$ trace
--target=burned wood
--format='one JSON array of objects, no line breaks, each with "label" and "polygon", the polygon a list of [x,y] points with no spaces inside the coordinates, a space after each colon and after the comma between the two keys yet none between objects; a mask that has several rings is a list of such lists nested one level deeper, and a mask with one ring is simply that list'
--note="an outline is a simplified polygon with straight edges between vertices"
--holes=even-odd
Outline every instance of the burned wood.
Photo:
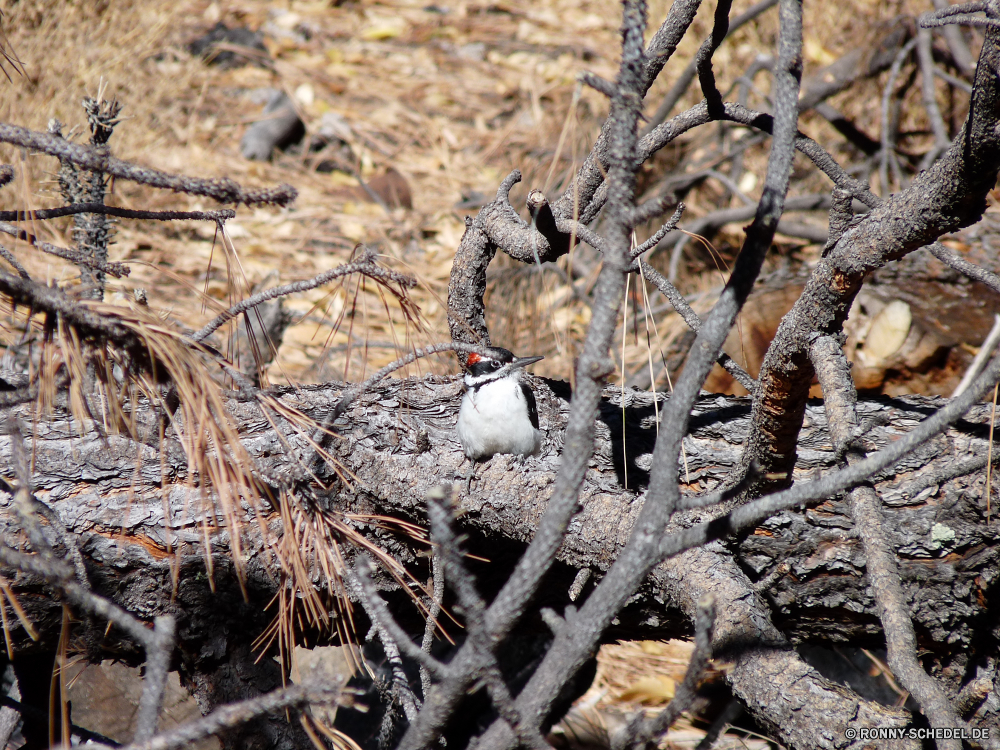
[{"label": "burned wood", "polygon": [[798,303],[784,319],[761,369],[761,397],[755,404],[755,420],[760,429],[753,432],[747,444],[744,466],[757,459],[768,472],[786,473],[794,465],[795,445],[813,369],[807,357],[807,338],[813,333],[839,330],[866,273],[936,240],[940,235],[976,221],[985,210],[985,194],[993,186],[1000,163],[995,127],[1000,109],[994,78],[981,72],[998,64],[997,32],[989,31],[984,45],[976,83],[979,94],[969,112],[969,120],[946,155],[914,180],[910,187],[878,205],[855,226],[843,234],[835,247],[820,261]]},{"label": "burned wood", "polygon": [[[197,644],[200,634],[186,628],[218,629],[232,615],[210,595],[204,576],[200,503],[184,483],[184,465],[168,461],[164,467],[156,450],[144,448],[135,487],[115,481],[117,462],[128,477],[137,468],[126,439],[90,433],[70,440],[70,421],[57,421],[32,442],[40,497],[79,535],[94,587],[125,607],[148,601],[137,610],[150,619],[170,605],[173,568],[179,569],[182,598],[177,613],[186,644]],[[986,509],[981,492],[990,407],[984,404],[910,461],[880,474],[875,487],[887,499],[893,549],[902,550],[904,588],[924,592],[913,614],[923,643],[944,665],[958,658],[975,660],[976,625],[987,604],[975,582],[999,574],[993,532],[982,522]],[[356,478],[356,485],[340,489],[339,509],[356,514],[385,513],[426,525],[426,506],[420,498],[440,483],[450,481],[464,458],[452,431],[457,414],[456,381],[389,380],[359,396],[338,420],[332,452]],[[787,559],[790,571],[774,583],[768,595],[783,626],[796,640],[869,639],[880,632],[873,603],[867,597],[854,537],[836,531],[850,521],[845,497],[836,495],[811,511],[784,511],[739,545],[742,564],[762,575]],[[616,557],[640,508],[656,430],[651,394],[626,390],[626,433],[622,434],[621,392],[608,388],[600,405],[595,458],[581,491],[582,513],[560,551],[557,578],[566,578],[566,586],[547,586],[544,604],[559,606],[577,569],[589,568],[600,577]],[[532,537],[553,488],[548,478],[559,462],[568,410],[566,385],[536,383],[545,438],[541,455],[516,472],[503,455],[486,466],[473,495],[459,497],[460,530],[469,535],[473,553],[496,534],[524,545]],[[739,460],[740,444],[749,425],[749,400],[708,396],[698,400],[686,446],[687,482],[716,487]],[[664,638],[684,634],[688,626],[681,613],[658,602],[656,577],[622,613],[607,637]],[[890,414],[890,421],[866,436],[878,448],[894,443],[939,404],[933,400],[912,398],[859,403],[861,415]],[[821,404],[808,406],[797,475],[805,478],[833,469],[838,461]],[[255,403],[230,402],[249,450],[262,464],[278,467],[283,460],[282,440]],[[251,600],[235,610],[244,613],[266,604],[279,580],[260,540],[258,523],[248,518],[246,543]],[[15,629],[15,648],[33,650],[58,637],[59,609],[34,596],[39,584],[29,577],[14,586],[44,638],[38,645]],[[342,396],[344,386],[280,391],[280,400],[318,419]],[[221,530],[211,538],[217,588],[241,598],[227,556],[226,534]],[[377,544],[392,543],[391,550],[417,572],[427,563],[402,537],[387,537],[372,526],[367,532]],[[936,523],[955,532],[952,540],[936,542],[931,527]],[[627,448],[628,474],[639,490],[622,488]],[[403,408],[407,417],[395,443],[390,440]],[[682,526],[700,518],[698,509],[677,518]],[[850,602],[865,602],[863,615],[849,613]],[[515,556],[494,557],[493,565],[511,565]],[[964,616],[952,617],[958,590]],[[430,449],[420,451],[418,435],[426,432]],[[114,650],[122,636],[115,631],[105,647]],[[263,613],[252,618],[262,630],[270,618]],[[161,493],[171,498],[170,515],[165,517]],[[814,558],[818,545],[830,550],[822,559]],[[148,569],[151,579],[131,575],[137,569]],[[0,440],[0,455],[8,456],[9,442]],[[294,436],[292,446],[305,447],[307,439]],[[74,450],[77,469],[70,470],[69,455]],[[88,480],[85,490],[77,482],[81,472]],[[955,475],[952,467],[964,465],[967,473]],[[7,533],[17,533],[7,515]]]},{"label": "burned wood", "polygon": [[[889,542],[881,499],[871,486],[859,486],[850,491],[850,507],[855,529],[862,541],[866,570],[886,638],[889,664],[895,676],[916,700],[934,728],[962,728],[964,724],[953,707],[943,687],[926,673],[918,662],[916,637],[909,614],[911,606],[904,594],[897,560]],[[810,355],[826,397],[825,401],[831,436],[835,445],[842,446],[849,465],[864,460],[867,452],[855,444],[855,437],[858,424],[856,409],[856,392],[849,373],[849,365],[839,342],[829,336],[821,336],[812,344]],[[962,746],[960,739],[943,739],[941,747],[960,750]]]}]

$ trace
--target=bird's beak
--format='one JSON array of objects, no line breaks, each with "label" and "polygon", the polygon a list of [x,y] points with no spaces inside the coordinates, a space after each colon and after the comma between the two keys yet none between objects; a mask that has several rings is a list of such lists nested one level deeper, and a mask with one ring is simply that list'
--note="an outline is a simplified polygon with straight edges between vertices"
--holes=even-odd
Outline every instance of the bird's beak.
[{"label": "bird's beak", "polygon": [[511,364],[511,368],[514,369],[523,368],[543,359],[543,356],[533,356],[535,357],[516,358]]}]

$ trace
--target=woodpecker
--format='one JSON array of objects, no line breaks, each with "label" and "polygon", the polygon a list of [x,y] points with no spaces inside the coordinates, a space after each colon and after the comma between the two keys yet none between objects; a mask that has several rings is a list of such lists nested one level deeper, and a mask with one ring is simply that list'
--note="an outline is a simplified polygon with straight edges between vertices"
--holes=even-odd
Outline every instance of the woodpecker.
[{"label": "woodpecker", "polygon": [[542,444],[535,397],[530,386],[523,378],[523,368],[542,359],[541,356],[517,358],[508,350],[496,347],[490,349],[490,357],[473,353],[468,355],[464,380],[466,389],[461,406],[457,426],[458,436],[467,457],[473,461],[483,461],[498,453],[512,454],[524,456],[537,454]]}]

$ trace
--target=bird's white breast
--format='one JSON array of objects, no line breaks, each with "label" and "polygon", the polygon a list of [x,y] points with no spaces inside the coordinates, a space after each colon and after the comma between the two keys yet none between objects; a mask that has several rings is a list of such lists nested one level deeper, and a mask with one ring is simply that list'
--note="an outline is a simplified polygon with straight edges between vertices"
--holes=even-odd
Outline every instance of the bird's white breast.
[{"label": "bird's white breast", "polygon": [[512,378],[506,378],[466,392],[461,405],[457,428],[458,436],[467,456],[475,460],[484,460],[497,453],[531,455],[539,452],[542,434],[534,428],[529,419],[527,405],[519,383]]}]

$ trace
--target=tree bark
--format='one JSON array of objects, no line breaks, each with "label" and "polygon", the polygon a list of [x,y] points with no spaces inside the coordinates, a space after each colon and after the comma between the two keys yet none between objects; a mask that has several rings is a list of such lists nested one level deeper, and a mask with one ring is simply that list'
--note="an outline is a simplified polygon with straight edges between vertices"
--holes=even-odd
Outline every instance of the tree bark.
[{"label": "tree bark", "polygon": [[[259,515],[243,504],[242,558],[234,563],[223,518],[205,510],[199,491],[188,485],[182,453],[139,444],[117,435],[103,438],[57,411],[52,421],[37,424],[29,450],[34,451],[36,493],[78,538],[93,588],[144,619],[169,611],[177,617],[181,670],[212,704],[207,677],[264,631],[274,614],[264,610],[285,581],[270,545],[282,530],[278,516],[263,504]],[[952,429],[915,452],[877,480],[924,660],[954,692],[999,651],[998,582],[1000,575],[1000,528],[984,489],[990,406],[975,407]],[[881,647],[881,630],[845,497],[835,497],[807,510],[778,514],[724,552],[717,544],[662,564],[616,622],[605,638],[668,638],[688,635],[690,622],[675,584],[698,566],[727,565],[750,585],[786,563],[788,570],[770,583],[733,633],[755,621],[773,636],[754,648],[772,648],[778,662],[790,643],[847,643]],[[428,578],[426,547],[376,515],[426,526],[425,494],[467,472],[454,432],[460,385],[454,377],[385,381],[357,399],[338,421],[330,450],[342,466],[317,477],[331,488],[321,500],[347,524],[402,562],[418,582]],[[652,395],[626,389],[607,388],[601,404],[596,451],[581,494],[582,507],[560,552],[560,563],[538,604],[563,612],[577,571],[588,568],[592,587],[618,554],[641,506],[657,426]],[[544,443],[542,453],[521,463],[501,454],[479,468],[469,495],[458,481],[460,527],[469,537],[467,550],[487,560],[474,564],[484,596],[490,597],[502,584],[542,515],[558,463],[570,392],[566,383],[536,381]],[[680,472],[690,491],[712,490],[738,461],[751,410],[747,399],[703,396],[696,406]],[[12,590],[41,636],[32,643],[8,606],[11,635],[16,653],[55,648],[63,611],[43,586],[26,574],[7,572]],[[305,452],[306,445],[281,418],[270,417],[285,434],[281,440],[257,402],[229,402],[247,451],[266,469],[278,469],[289,460],[289,447]],[[936,409],[940,400],[912,397],[861,402],[858,415],[877,424],[863,438],[871,452],[889,443]],[[808,404],[795,473],[805,479],[838,465],[821,403]],[[285,404],[319,420],[340,395],[342,386],[330,385],[272,392]],[[114,630],[93,632],[86,623],[74,633],[91,650],[138,662],[142,652]],[[774,691],[757,658],[746,671],[737,648],[734,687],[746,699],[756,689]],[[416,634],[420,628],[417,612],[389,575],[380,582],[398,618]],[[0,530],[8,546],[24,546],[7,492]],[[710,518],[711,509],[682,511],[671,526],[677,529]],[[978,722],[1000,728],[995,706],[988,701]],[[0,456],[10,462],[10,436],[2,436]],[[206,519],[213,569],[206,571]],[[356,610],[355,625],[363,636],[366,619]]]}]

